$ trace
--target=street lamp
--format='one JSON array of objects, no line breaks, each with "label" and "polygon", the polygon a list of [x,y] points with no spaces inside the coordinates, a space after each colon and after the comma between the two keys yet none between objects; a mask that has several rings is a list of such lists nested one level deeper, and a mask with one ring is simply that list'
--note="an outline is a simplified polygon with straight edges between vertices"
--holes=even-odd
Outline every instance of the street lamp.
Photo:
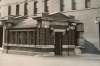
[{"label": "street lamp", "polygon": [[96,17],[95,23],[98,24],[99,28],[99,47],[100,45],[100,17]]},{"label": "street lamp", "polygon": [[93,22],[97,24],[100,22],[100,17],[96,17],[96,20]]},{"label": "street lamp", "polygon": [[[67,27],[67,31],[75,30],[76,28],[77,23],[69,23]],[[68,41],[68,57],[69,55],[69,49],[70,41]],[[68,37],[68,38],[69,39],[71,36]],[[69,32],[69,34],[70,34],[70,33]]]},{"label": "street lamp", "polygon": [[67,30],[67,31],[71,30],[75,30],[75,26],[78,25],[76,23],[72,23],[68,25]]}]

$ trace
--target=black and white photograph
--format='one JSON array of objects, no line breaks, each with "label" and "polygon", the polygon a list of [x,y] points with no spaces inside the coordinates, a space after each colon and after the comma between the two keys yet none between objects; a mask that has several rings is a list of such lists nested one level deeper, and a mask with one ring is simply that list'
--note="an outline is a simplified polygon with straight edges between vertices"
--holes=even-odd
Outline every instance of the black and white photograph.
[{"label": "black and white photograph", "polygon": [[100,66],[100,0],[0,0],[0,66]]}]

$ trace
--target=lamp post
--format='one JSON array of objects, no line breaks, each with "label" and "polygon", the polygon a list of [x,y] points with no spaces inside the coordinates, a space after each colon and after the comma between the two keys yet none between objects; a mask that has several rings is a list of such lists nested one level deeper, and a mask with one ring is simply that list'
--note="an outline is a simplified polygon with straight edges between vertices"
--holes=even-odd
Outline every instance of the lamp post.
[{"label": "lamp post", "polygon": [[96,21],[95,19],[94,23],[99,24],[100,20],[100,17],[96,17]]},{"label": "lamp post", "polygon": [[99,48],[100,46],[100,17],[96,17],[95,23],[98,24],[99,28]]},{"label": "lamp post", "polygon": [[[77,24],[75,23],[69,23],[69,25],[67,27],[67,31],[71,31],[77,29],[75,28]],[[70,41],[68,41],[68,57],[69,55],[69,49]],[[71,36],[70,37],[69,35],[68,40],[70,40]],[[67,34],[72,34],[70,32]]]}]

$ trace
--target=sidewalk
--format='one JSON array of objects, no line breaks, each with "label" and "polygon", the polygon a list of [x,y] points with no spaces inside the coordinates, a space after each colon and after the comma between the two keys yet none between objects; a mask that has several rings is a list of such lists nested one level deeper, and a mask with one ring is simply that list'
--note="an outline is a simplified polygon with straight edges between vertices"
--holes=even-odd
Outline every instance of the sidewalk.
[{"label": "sidewalk", "polygon": [[100,66],[100,55],[96,55],[86,54],[79,56],[64,56],[60,57],[54,56],[44,56],[40,55],[30,56],[20,55],[6,54],[2,54],[1,52],[0,57],[0,66]]}]

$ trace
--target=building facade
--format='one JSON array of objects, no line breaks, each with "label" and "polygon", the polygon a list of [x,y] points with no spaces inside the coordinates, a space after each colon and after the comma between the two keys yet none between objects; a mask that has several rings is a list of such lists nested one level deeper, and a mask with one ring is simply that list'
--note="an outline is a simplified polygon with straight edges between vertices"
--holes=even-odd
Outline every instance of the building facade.
[{"label": "building facade", "polygon": [[1,14],[2,17],[6,17],[9,18],[7,17],[11,15],[18,16],[24,16],[35,17],[39,17],[43,16],[43,13],[48,13],[50,16],[50,14],[54,14],[59,12],[67,16],[71,16],[70,15],[74,16],[76,20],[78,20],[84,24],[84,33],[80,33],[82,34],[84,35],[80,38],[80,43],[82,44],[86,43],[83,41],[87,40],[87,41],[95,46],[96,46],[96,48],[100,49],[99,38],[100,40],[99,33],[100,33],[99,30],[99,25],[93,22],[96,20],[96,17],[100,17],[100,1],[98,0],[79,0],[81,1],[77,0],[19,0],[21,1],[17,0],[3,0],[2,2],[3,4]]},{"label": "building facade", "polygon": [[[2,38],[3,32],[2,28],[3,30],[2,26],[3,26],[0,22],[0,37],[1,35],[0,40],[0,47],[2,47],[2,40],[3,36]],[[0,7],[0,18],[1,16],[1,5]],[[1,4],[1,0],[0,1],[0,6]]]}]

